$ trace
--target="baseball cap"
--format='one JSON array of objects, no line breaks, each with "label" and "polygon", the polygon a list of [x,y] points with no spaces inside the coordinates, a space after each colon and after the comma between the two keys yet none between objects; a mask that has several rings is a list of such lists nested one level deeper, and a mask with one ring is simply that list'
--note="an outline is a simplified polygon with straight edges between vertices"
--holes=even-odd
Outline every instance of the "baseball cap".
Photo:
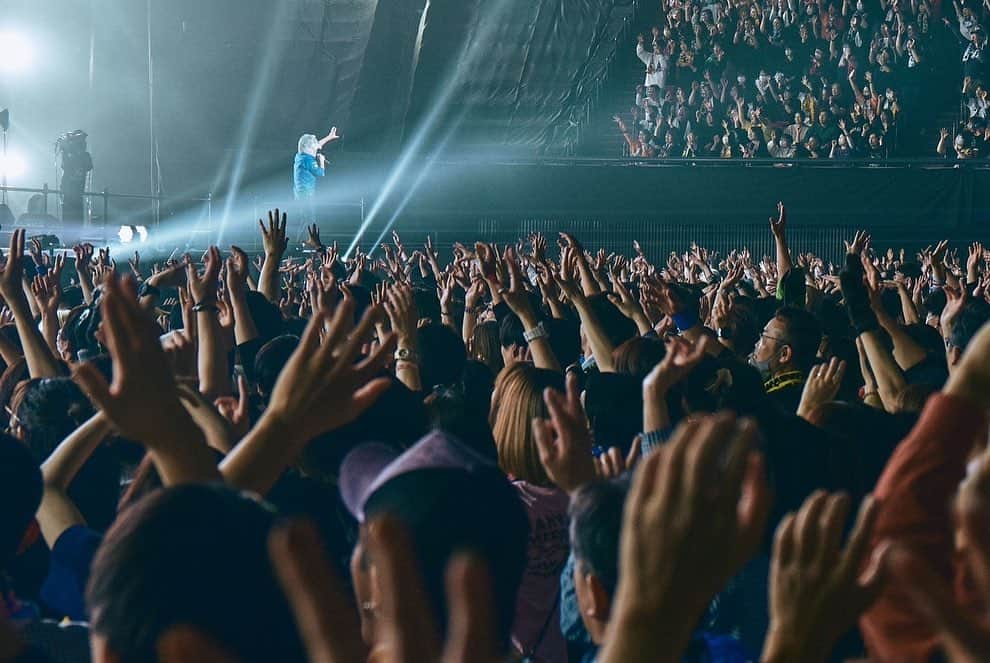
[{"label": "baseball cap", "polygon": [[484,560],[492,583],[497,642],[502,646],[507,645],[510,628],[514,618],[517,593],[526,565],[529,521],[518,493],[500,469],[447,432],[437,430],[428,434],[403,453],[381,443],[365,443],[352,450],[344,459],[338,484],[344,504],[353,516],[362,522],[387,514],[401,523],[409,537],[410,552],[417,561],[433,616],[445,633],[447,615],[444,581],[446,566],[454,554],[470,551]]},{"label": "baseball cap", "polygon": [[394,479],[409,473],[427,470],[447,470],[481,476],[500,471],[494,464],[445,431],[435,430],[426,435],[404,452],[390,445],[376,442],[366,443],[355,448],[345,457],[341,467],[339,485],[343,501],[350,513],[362,523],[365,518],[365,507],[369,499],[381,488]]}]

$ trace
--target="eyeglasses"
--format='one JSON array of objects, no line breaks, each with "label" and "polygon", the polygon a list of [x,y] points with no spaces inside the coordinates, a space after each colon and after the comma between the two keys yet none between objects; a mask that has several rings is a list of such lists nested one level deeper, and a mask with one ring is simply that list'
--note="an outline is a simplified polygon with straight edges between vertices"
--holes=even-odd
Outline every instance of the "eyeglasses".
[{"label": "eyeglasses", "polygon": [[776,341],[781,344],[788,344],[788,341],[779,337],[773,336],[762,332],[758,341],[758,345],[762,345],[764,339],[768,339]]}]

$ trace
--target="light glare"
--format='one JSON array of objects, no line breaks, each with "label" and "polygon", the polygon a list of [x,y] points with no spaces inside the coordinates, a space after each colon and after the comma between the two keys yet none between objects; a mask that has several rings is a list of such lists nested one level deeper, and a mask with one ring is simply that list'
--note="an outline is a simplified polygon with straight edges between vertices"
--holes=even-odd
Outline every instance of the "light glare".
[{"label": "light glare", "polygon": [[0,176],[6,177],[8,180],[21,177],[26,174],[27,168],[26,162],[21,156],[16,153],[9,153],[5,156],[0,153]]},{"label": "light glare", "polygon": [[27,71],[32,63],[33,58],[32,47],[29,41],[22,35],[9,31],[0,32],[0,72],[13,74]]}]

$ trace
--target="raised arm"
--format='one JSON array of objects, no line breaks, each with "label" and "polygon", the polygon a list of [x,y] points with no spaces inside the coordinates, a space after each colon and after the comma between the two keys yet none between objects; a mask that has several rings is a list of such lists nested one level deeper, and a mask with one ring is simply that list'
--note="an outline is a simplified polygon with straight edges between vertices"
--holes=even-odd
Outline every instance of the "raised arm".
[{"label": "raised arm", "polygon": [[107,279],[101,306],[107,348],[113,362],[113,380],[110,385],[95,365],[86,361],[75,367],[74,377],[90,398],[105,414],[122,436],[139,442],[147,448],[165,485],[183,483],[216,481],[219,477],[214,456],[207,446],[203,435],[180,403],[176,384],[161,346],[154,322],[137,302],[136,283],[132,280],[122,281],[114,274]]},{"label": "raised arm", "polygon": [[[370,407],[390,385],[390,380],[379,373],[395,347],[394,336],[386,336],[367,359],[355,361],[379,311],[369,308],[351,334],[347,333],[354,315],[354,298],[343,298],[330,320],[325,313],[313,315],[296,349],[278,378],[267,408],[256,425],[221,463],[220,468],[225,480],[233,486],[265,495],[289,465],[295,463],[308,442],[317,436],[349,423]],[[327,330],[321,341],[321,331],[326,323]]]},{"label": "raised arm", "polygon": [[232,394],[232,385],[225,346],[222,339],[222,332],[218,318],[217,293],[219,273],[223,261],[218,248],[214,246],[209,248],[204,256],[204,272],[200,275],[195,265],[191,263],[187,266],[187,280],[194,303],[193,310],[196,316],[196,323],[199,342],[198,353],[198,369],[200,381],[200,391],[209,401]]},{"label": "raised arm", "polygon": [[787,244],[786,235],[786,210],[782,201],[777,203],[778,214],[776,218],[770,216],[770,226],[774,238],[776,250],[776,259],[779,278],[783,278],[793,267],[791,255]]},{"label": "raised arm", "polygon": [[53,356],[57,356],[57,338],[59,330],[58,309],[61,298],[61,289],[57,282],[52,279],[51,275],[36,276],[32,284],[32,294],[40,313],[42,334]]},{"label": "raised arm", "polygon": [[418,392],[423,389],[420,371],[420,363],[417,328],[419,317],[411,289],[408,284],[398,283],[387,287],[383,303],[391,324],[392,331],[396,334],[398,351],[395,367],[396,377],[411,391]]},{"label": "raised arm", "polygon": [[37,513],[37,519],[44,539],[49,548],[53,547],[61,534],[74,525],[85,524],[83,517],[67,494],[69,486],[82,467],[95,450],[111,431],[111,425],[104,413],[99,412],[73,432],[60,443],[41,467],[44,483],[42,502]]},{"label": "raised arm", "polygon": [[529,295],[523,284],[524,280],[519,266],[518,259],[513,249],[509,247],[505,252],[504,260],[508,268],[509,276],[509,288],[502,294],[505,302],[519,318],[523,326],[525,335],[535,366],[560,372],[561,368],[549,342],[549,336],[544,328],[540,318],[533,309]]},{"label": "raised arm", "polygon": [[259,224],[263,237],[265,256],[259,279],[259,290],[270,302],[277,304],[279,300],[279,267],[288,245],[286,234],[286,214],[276,209],[268,213],[268,227],[259,219]]},{"label": "raised arm", "polygon": [[0,275],[0,292],[13,315],[31,378],[46,378],[55,377],[60,374],[60,368],[54,354],[46,342],[34,320],[22,284],[25,234],[25,229],[16,229],[11,235],[9,251],[6,262]]},{"label": "raised arm", "polygon": [[74,245],[73,249],[75,256],[75,268],[85,304],[91,304],[93,299],[92,259],[94,248],[91,244]]},{"label": "raised arm", "polygon": [[327,136],[324,137],[318,141],[319,148],[322,149],[325,145],[338,140],[342,137],[338,135],[336,126],[331,127],[330,131]]},{"label": "raised arm", "polygon": [[863,347],[876,379],[880,397],[886,410],[891,412],[896,411],[897,398],[907,385],[904,375],[893,356],[883,344],[879,331],[880,325],[871,305],[867,288],[863,283],[863,270],[858,253],[850,253],[847,257],[847,266],[840,277],[842,291],[850,321]]},{"label": "raised arm", "polygon": [[230,255],[227,259],[226,281],[227,291],[229,293],[235,321],[235,341],[237,345],[241,345],[257,338],[259,334],[254,320],[247,303],[247,294],[249,287],[247,282],[250,271],[250,264],[246,253],[237,246],[232,246]]}]

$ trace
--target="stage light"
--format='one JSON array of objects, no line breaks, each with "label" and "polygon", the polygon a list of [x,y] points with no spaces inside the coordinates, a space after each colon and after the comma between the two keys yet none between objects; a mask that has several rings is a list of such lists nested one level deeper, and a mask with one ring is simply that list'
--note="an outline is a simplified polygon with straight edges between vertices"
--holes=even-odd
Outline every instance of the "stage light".
[{"label": "stage light", "polygon": [[18,178],[26,174],[27,168],[26,162],[21,156],[14,152],[10,152],[5,156],[0,153],[0,177],[5,177],[8,179]]},{"label": "stage light", "polygon": [[146,243],[148,238],[148,232],[147,227],[142,225],[138,226],[132,225],[120,225],[117,235],[121,244],[130,244],[136,240],[141,243]]},{"label": "stage light", "polygon": [[10,31],[0,32],[0,72],[7,73],[18,73],[26,71],[31,65],[33,58],[32,45],[24,36]]}]

